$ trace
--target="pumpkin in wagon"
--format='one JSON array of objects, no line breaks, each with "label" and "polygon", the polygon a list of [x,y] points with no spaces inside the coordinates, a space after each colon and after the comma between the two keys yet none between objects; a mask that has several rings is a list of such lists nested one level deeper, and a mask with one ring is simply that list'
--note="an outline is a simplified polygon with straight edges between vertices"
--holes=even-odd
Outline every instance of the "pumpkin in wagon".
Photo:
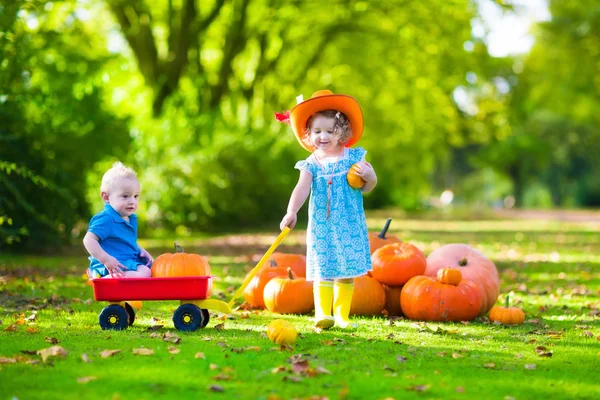
[{"label": "pumpkin in wagon", "polygon": [[197,254],[189,253],[185,253],[183,248],[176,243],[175,244],[175,253],[168,253],[162,254],[155,259],[151,269],[152,273],[152,277],[172,277],[195,276],[210,276],[210,266],[206,258]]}]

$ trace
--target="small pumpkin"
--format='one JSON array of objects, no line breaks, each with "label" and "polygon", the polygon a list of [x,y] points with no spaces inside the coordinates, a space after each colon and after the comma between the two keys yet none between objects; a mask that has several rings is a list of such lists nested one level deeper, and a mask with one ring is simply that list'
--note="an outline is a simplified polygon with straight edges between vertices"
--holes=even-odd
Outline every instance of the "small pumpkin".
[{"label": "small pumpkin", "polygon": [[403,286],[392,286],[381,284],[385,292],[385,299],[384,313],[388,316],[398,316],[402,314],[400,302],[401,291]]},{"label": "small pumpkin", "polygon": [[371,255],[378,249],[388,244],[397,243],[402,243],[402,241],[397,237],[393,235],[386,235],[392,220],[392,218],[388,218],[383,228],[380,232],[369,232],[368,236],[370,244],[370,251]]},{"label": "small pumpkin", "polygon": [[414,276],[423,274],[426,268],[426,259],[422,251],[415,246],[409,243],[394,243],[383,246],[372,254],[372,276],[380,282],[387,285],[394,286],[399,286],[404,284]]},{"label": "small pumpkin", "polygon": [[306,278],[306,256],[302,254],[285,253],[275,252],[270,256],[269,262],[273,261],[279,265],[286,268],[291,268],[295,276]]},{"label": "small pumpkin", "polygon": [[266,285],[272,278],[279,277],[283,277],[287,276],[287,268],[281,266],[275,261],[272,260],[265,263],[254,277],[250,281],[244,291],[244,299],[251,307],[265,309],[264,296],[264,289]]},{"label": "small pumpkin", "polygon": [[297,337],[297,331],[294,325],[287,321],[279,319],[276,319],[271,322],[268,327],[267,331],[267,335],[270,340],[279,345],[285,346],[289,346],[293,345],[296,341]]},{"label": "small pumpkin", "polygon": [[168,253],[162,254],[155,259],[151,269],[152,273],[152,277],[170,277],[193,276],[210,276],[211,273],[209,264],[206,258],[197,254],[185,253],[183,248],[176,243],[175,244],[175,253]]},{"label": "small pumpkin", "polygon": [[507,295],[505,301],[505,307],[500,306],[496,306],[492,307],[489,313],[489,319],[493,322],[497,322],[508,325],[518,325],[523,323],[525,319],[525,315],[522,309],[515,307],[509,307],[509,295]]},{"label": "small pumpkin", "polygon": [[347,180],[349,184],[352,188],[359,189],[363,187],[366,182],[358,174],[357,176],[357,171],[358,167],[357,164],[353,164],[350,168],[347,174]]},{"label": "small pumpkin", "polygon": [[447,284],[458,285],[462,279],[462,274],[460,270],[451,268],[444,268],[437,271],[437,281]]},{"label": "small pumpkin", "polygon": [[482,299],[482,295],[479,285],[469,280],[461,280],[458,284],[446,283],[441,282],[434,278],[427,276],[420,275],[412,278],[405,284],[401,292],[400,302],[403,314],[409,319],[429,321],[470,321],[479,315]]},{"label": "small pumpkin", "polygon": [[291,268],[287,268],[288,277],[277,277],[273,278],[265,285],[263,295],[265,306],[271,312],[283,314],[303,314],[311,312],[314,308],[313,284],[300,277],[294,277]]},{"label": "small pumpkin", "polygon": [[352,315],[380,315],[385,305],[385,292],[381,284],[375,279],[367,275],[365,275],[354,279],[354,290],[351,304],[350,313]]}]

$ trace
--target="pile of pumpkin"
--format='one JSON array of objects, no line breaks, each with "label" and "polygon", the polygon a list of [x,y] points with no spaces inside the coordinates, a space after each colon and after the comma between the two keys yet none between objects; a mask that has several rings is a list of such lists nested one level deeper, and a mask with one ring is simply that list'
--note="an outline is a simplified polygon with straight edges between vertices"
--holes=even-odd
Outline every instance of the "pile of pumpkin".
[{"label": "pile of pumpkin", "polygon": [[[522,323],[525,317],[521,309],[494,307],[499,294],[499,277],[495,264],[479,251],[465,244],[449,244],[436,249],[427,257],[413,244],[403,242],[395,236],[386,234],[391,220],[389,218],[381,233],[369,233],[373,269],[369,274],[355,279],[355,289],[351,307],[351,315],[385,315],[390,316],[403,315],[409,319],[431,321],[464,321],[471,320],[490,311],[490,319],[509,324]],[[253,279],[244,291],[245,301],[254,308],[264,309],[281,314],[303,314],[312,312],[314,305],[312,282],[306,282],[306,260],[304,255],[294,254],[274,253],[271,258]]]}]

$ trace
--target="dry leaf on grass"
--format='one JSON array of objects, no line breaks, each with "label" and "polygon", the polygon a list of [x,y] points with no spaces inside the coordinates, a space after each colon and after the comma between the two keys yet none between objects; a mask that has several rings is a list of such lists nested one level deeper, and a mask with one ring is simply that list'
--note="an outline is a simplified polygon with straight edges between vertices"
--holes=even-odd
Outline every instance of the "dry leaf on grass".
[{"label": "dry leaf on grass", "polygon": [[25,332],[30,334],[34,334],[39,333],[39,329],[35,327],[32,326],[25,329]]},{"label": "dry leaf on grass", "polygon": [[197,353],[196,353],[194,357],[197,359],[199,358],[204,359],[206,359],[205,354],[203,352],[199,352]]},{"label": "dry leaf on grass", "polygon": [[552,351],[548,351],[548,349],[544,346],[538,346],[535,348],[535,352],[541,357],[552,357]]},{"label": "dry leaf on grass", "polygon": [[181,338],[177,336],[177,335],[170,332],[166,332],[163,336],[163,340],[174,344],[178,344],[181,342]]},{"label": "dry leaf on grass", "polygon": [[224,388],[220,385],[210,385],[209,388],[210,391],[215,392],[224,392]]},{"label": "dry leaf on grass", "polygon": [[137,355],[141,355],[145,356],[150,355],[154,355],[154,351],[152,349],[144,348],[139,348],[137,349],[132,349],[132,354]]},{"label": "dry leaf on grass", "polygon": [[17,363],[17,359],[15,358],[4,357],[0,357],[0,364],[12,364]]},{"label": "dry leaf on grass", "polygon": [[15,332],[17,331],[17,327],[13,324],[12,324],[8,326],[2,331],[7,332]]},{"label": "dry leaf on grass", "polygon": [[104,350],[100,353],[100,357],[102,358],[106,358],[114,356],[116,354],[121,352],[121,350],[120,349],[116,349],[114,350]]},{"label": "dry leaf on grass", "polygon": [[88,376],[86,377],[81,377],[77,379],[77,382],[81,384],[83,383],[87,383],[93,380],[97,379],[97,377],[95,376]]},{"label": "dry leaf on grass", "polygon": [[56,357],[56,356],[64,358],[68,355],[68,351],[62,347],[60,346],[52,346],[52,347],[40,350],[36,353],[41,356],[43,362],[47,362],[45,361],[50,357]]},{"label": "dry leaf on grass", "polygon": [[173,346],[169,346],[168,349],[169,353],[174,354],[178,354],[180,351],[181,350]]},{"label": "dry leaf on grass", "polygon": [[92,361],[90,361],[88,356],[86,355],[88,354],[82,353],[81,355],[82,361],[86,363],[90,363]]},{"label": "dry leaf on grass", "polygon": [[536,369],[536,364],[526,364],[524,365],[525,369],[534,370]]},{"label": "dry leaf on grass", "polygon": [[49,343],[55,345],[59,343],[61,341],[53,337],[45,337],[45,339],[44,340]]}]

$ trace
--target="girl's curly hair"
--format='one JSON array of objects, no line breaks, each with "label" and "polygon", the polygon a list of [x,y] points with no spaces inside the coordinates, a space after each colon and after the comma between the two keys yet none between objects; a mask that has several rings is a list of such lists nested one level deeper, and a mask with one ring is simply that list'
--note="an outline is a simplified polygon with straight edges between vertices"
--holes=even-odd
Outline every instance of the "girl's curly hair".
[{"label": "girl's curly hair", "polygon": [[338,139],[340,143],[344,144],[348,142],[352,135],[352,131],[350,126],[350,122],[347,116],[342,112],[335,110],[325,110],[314,113],[307,121],[302,140],[305,144],[311,147],[314,145],[310,142],[310,136],[312,124],[314,120],[317,116],[321,116],[335,120],[334,130],[334,134]]}]

